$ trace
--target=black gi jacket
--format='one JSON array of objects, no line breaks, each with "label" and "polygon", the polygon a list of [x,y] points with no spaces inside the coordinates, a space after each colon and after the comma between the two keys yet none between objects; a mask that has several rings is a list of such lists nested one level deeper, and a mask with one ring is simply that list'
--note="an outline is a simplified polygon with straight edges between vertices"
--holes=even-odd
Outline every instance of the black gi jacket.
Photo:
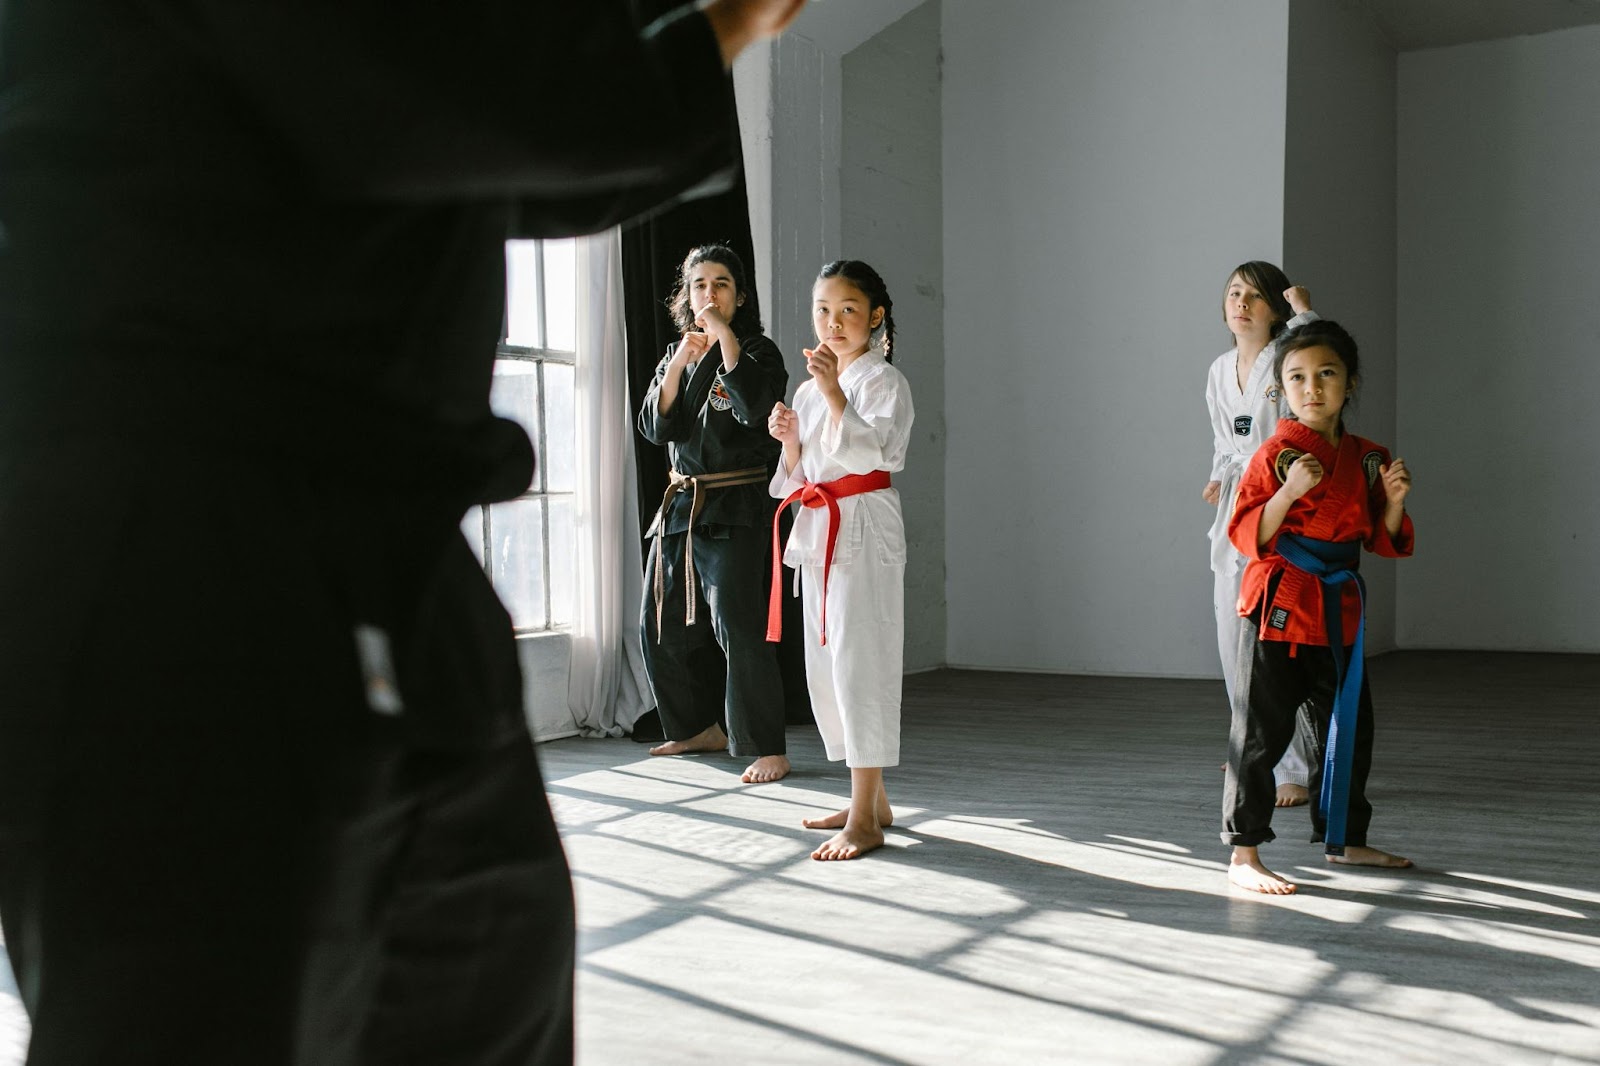
[{"label": "black gi jacket", "polygon": [[663,20],[642,40],[627,0],[589,0],[576,4],[475,0],[443,7],[339,2],[236,3],[232,0],[9,0],[0,10],[0,440],[86,431],[136,438],[213,438],[324,468],[357,481],[436,489],[467,502],[512,497],[530,483],[530,449],[519,429],[490,415],[486,397],[503,310],[505,238],[590,233],[728,177],[735,165],[732,95],[707,21],[693,14]]},{"label": "black gi jacket", "polygon": [[[672,467],[681,474],[712,474],[762,466],[770,475],[783,447],[767,431],[767,420],[774,405],[785,397],[788,379],[781,352],[770,339],[758,333],[740,341],[741,355],[732,372],[723,369],[720,345],[713,345],[689,372],[671,411],[665,417],[659,413],[659,393],[673,354],[670,348],[657,365],[655,376],[640,408],[638,430],[652,443],[666,445]],[[774,504],[764,483],[706,490],[697,525],[760,526],[770,522]],[[680,533],[688,530],[693,494],[681,491],[672,499],[662,533]],[[661,518],[647,531],[653,535]]]},{"label": "black gi jacket", "polygon": [[[530,483],[533,451],[520,427],[492,416],[487,399],[504,304],[504,239],[594,231],[729,176],[736,161],[731,87],[706,18],[683,14],[640,37],[629,0],[463,0],[449,5],[310,0],[4,0],[0,5],[0,761],[0,913],[33,1028],[33,1056],[48,1062],[343,1064],[357,1041],[379,1041],[388,1061],[570,1063],[573,930],[569,882],[521,712],[522,687],[509,622],[456,528],[468,503],[512,497]],[[403,714],[374,714],[352,636],[386,634]]]}]

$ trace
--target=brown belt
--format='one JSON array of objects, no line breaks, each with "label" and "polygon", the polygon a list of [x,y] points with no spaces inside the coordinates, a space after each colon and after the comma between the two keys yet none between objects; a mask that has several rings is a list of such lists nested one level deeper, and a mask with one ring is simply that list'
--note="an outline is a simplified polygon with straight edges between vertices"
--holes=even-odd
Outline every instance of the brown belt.
[{"label": "brown belt", "polygon": [[673,470],[669,470],[669,482],[656,518],[653,548],[654,574],[654,599],[658,639],[660,644],[665,588],[662,541],[670,503],[677,494],[686,490],[692,492],[691,512],[686,536],[684,578],[686,593],[686,625],[696,624],[696,581],[693,552],[693,526],[705,503],[704,490],[764,483],[770,478],[765,467],[753,467],[739,470],[707,474],[685,475]]}]

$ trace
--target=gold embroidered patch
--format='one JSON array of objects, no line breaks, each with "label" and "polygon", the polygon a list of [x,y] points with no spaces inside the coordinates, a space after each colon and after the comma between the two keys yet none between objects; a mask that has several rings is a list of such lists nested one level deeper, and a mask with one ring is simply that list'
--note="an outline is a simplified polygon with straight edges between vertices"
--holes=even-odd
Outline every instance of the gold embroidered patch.
[{"label": "gold embroidered patch", "polygon": [[1286,447],[1279,452],[1274,463],[1274,471],[1280,483],[1286,482],[1290,466],[1299,458],[1306,453],[1300,450]]}]

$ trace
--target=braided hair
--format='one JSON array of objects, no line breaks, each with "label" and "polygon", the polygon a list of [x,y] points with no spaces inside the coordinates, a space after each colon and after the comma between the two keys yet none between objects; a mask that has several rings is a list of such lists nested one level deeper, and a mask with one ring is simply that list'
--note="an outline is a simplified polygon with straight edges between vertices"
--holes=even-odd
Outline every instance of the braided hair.
[{"label": "braided hair", "polygon": [[865,262],[858,260],[841,259],[826,264],[819,274],[817,281],[834,277],[841,277],[859,289],[867,297],[870,311],[882,307],[885,313],[879,327],[874,330],[869,344],[877,347],[880,337],[885,360],[892,363],[892,351],[895,333],[895,327],[892,312],[893,302],[887,291],[885,283],[877,271]]}]

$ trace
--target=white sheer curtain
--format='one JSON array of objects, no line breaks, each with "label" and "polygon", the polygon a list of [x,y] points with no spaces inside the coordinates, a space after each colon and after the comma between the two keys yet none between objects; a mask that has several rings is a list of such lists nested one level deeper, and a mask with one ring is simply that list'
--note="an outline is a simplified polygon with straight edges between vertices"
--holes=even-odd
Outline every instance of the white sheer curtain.
[{"label": "white sheer curtain", "polygon": [[652,705],[639,642],[642,569],[632,435],[633,414],[629,404],[623,306],[620,233],[616,229],[577,241],[577,325],[575,550],[577,574],[569,671],[569,708],[578,727],[586,736],[620,736]]}]

